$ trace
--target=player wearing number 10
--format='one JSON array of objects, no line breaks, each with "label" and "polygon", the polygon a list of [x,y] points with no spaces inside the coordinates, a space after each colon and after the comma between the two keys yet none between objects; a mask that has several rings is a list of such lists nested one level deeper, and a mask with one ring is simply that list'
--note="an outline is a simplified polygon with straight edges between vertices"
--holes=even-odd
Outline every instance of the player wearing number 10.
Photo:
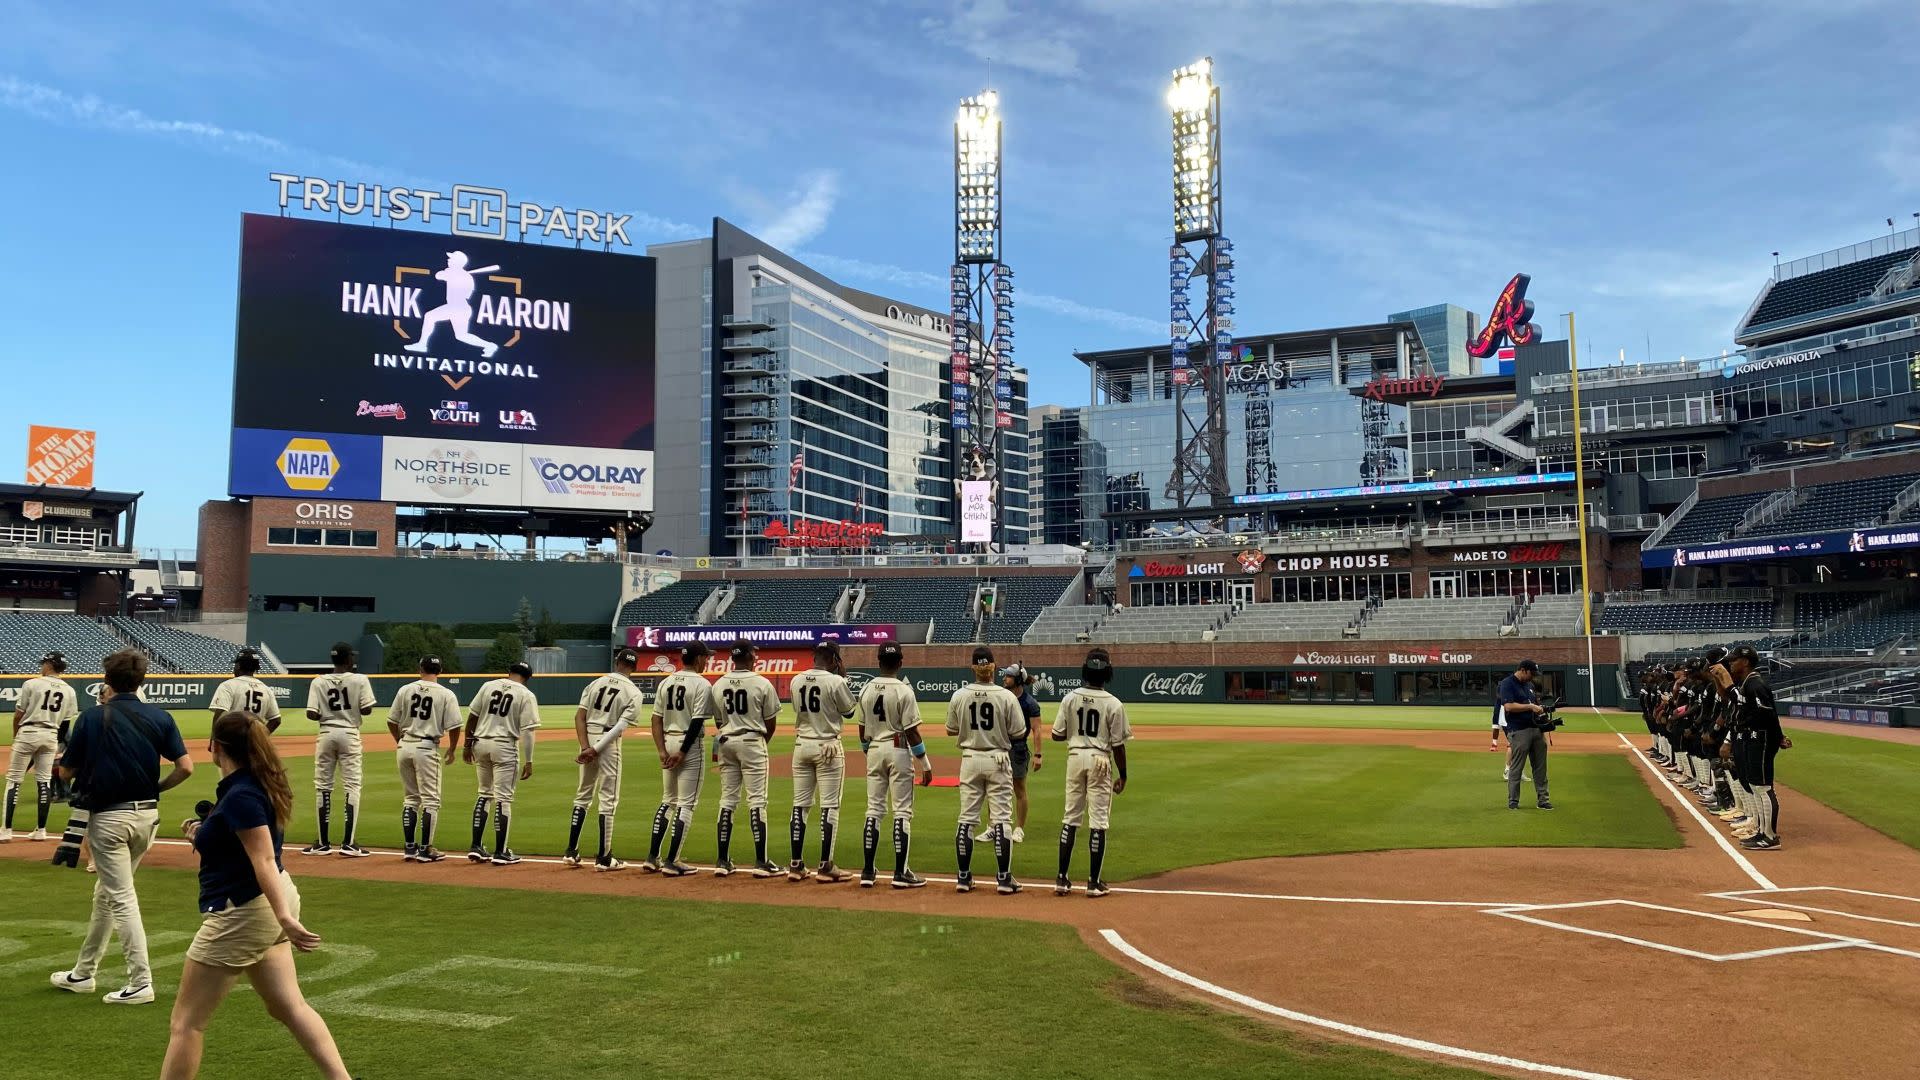
[{"label": "player wearing number 10", "polygon": [[216,688],[209,707],[216,718],[230,712],[242,712],[256,717],[263,721],[271,734],[281,725],[281,714],[274,692],[256,677],[261,668],[260,654],[252,648],[241,648],[234,660],[234,677],[223,682]]},{"label": "player wearing number 10", "polygon": [[1107,895],[1109,890],[1101,876],[1112,796],[1124,790],[1127,780],[1127,758],[1125,744],[1132,736],[1123,704],[1105,689],[1114,671],[1106,650],[1095,648],[1088,653],[1082,667],[1082,685],[1062,699],[1051,730],[1052,740],[1069,742],[1065,806],[1059,850],[1059,871],[1056,883],[1057,896],[1071,893],[1070,866],[1077,827],[1090,824],[1090,863],[1087,896],[1095,898]]}]

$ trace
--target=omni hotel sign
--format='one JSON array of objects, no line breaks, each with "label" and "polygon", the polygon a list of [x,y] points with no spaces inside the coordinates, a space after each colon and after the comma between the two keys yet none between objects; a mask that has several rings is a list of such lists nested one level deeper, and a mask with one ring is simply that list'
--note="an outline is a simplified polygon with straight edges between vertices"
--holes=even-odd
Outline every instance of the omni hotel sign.
[{"label": "omni hotel sign", "polygon": [[424,225],[435,225],[436,215],[446,220],[451,235],[484,239],[522,241],[560,239],[583,243],[629,247],[633,244],[626,231],[634,215],[603,210],[573,209],[512,198],[504,189],[455,183],[446,191],[335,180],[275,172],[268,177],[278,188],[277,202],[280,209],[389,222],[417,221]]}]

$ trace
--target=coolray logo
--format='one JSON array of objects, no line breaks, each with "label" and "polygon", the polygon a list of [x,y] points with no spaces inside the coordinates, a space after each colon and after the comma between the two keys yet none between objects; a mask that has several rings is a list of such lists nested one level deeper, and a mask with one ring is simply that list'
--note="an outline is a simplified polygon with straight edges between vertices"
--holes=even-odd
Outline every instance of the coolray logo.
[{"label": "coolray logo", "polygon": [[1150,674],[1143,678],[1140,689],[1142,695],[1153,696],[1196,698],[1205,696],[1206,673],[1182,672],[1171,676]]},{"label": "coolray logo", "polygon": [[530,457],[529,462],[547,490],[554,494],[572,494],[574,484],[637,487],[643,484],[648,469],[644,467],[560,462],[544,457]]},{"label": "coolray logo", "polygon": [[480,413],[472,408],[468,401],[442,400],[436,408],[430,409],[429,414],[431,422],[445,425],[473,427],[480,423]]},{"label": "coolray logo", "polygon": [[1426,397],[1430,399],[1437,397],[1445,385],[1445,377],[1428,374],[1408,378],[1382,377],[1376,378],[1365,385],[1362,395],[1372,400],[1384,402],[1392,398]]},{"label": "coolray logo", "polygon": [[598,244],[632,246],[626,232],[633,215],[591,210],[569,210],[557,205],[550,208],[528,201],[514,202],[504,189],[455,183],[448,192],[308,177],[273,171],[268,178],[278,186],[278,207],[283,211],[296,206],[302,211],[346,217],[365,215],[397,222],[418,219],[422,224],[433,225],[436,211],[447,218],[452,235],[500,240],[508,239],[510,225],[517,230],[516,238],[524,242],[530,234]]},{"label": "coolray logo", "polygon": [[523,409],[506,409],[497,411],[498,425],[502,430],[538,431],[538,423],[534,413]]},{"label": "coolray logo", "polygon": [[1266,560],[1266,554],[1263,550],[1256,548],[1249,548],[1238,553],[1236,557],[1244,573],[1249,574],[1256,574],[1262,569]]},{"label": "coolray logo", "polygon": [[1531,322],[1536,307],[1526,296],[1531,277],[1523,273],[1514,276],[1502,291],[1495,303],[1487,324],[1467,347],[1471,356],[1483,359],[1494,355],[1505,341],[1517,346],[1532,344],[1540,339],[1540,328]]},{"label": "coolray logo", "polygon": [[355,416],[360,417],[371,417],[403,421],[407,420],[407,414],[403,406],[397,403],[374,405],[363,399],[359,403]]},{"label": "coolray logo", "polygon": [[299,491],[326,491],[340,473],[339,462],[327,440],[314,438],[294,438],[289,441],[276,460],[276,465],[288,489]]}]

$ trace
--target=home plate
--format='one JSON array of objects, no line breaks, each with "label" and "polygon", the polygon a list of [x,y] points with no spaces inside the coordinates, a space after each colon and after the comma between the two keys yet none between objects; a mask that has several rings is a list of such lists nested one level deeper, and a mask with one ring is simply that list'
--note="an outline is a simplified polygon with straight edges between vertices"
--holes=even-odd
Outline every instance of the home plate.
[{"label": "home plate", "polygon": [[1803,912],[1779,909],[1755,909],[1730,913],[1733,917],[1765,920],[1811,922],[1811,917]]}]

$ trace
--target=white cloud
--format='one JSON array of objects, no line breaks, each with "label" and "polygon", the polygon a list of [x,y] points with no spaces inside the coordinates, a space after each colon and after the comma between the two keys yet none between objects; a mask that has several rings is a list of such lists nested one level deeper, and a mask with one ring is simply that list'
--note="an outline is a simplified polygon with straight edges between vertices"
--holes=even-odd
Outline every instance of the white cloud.
[{"label": "white cloud", "polygon": [[821,170],[809,174],[781,200],[775,201],[748,190],[736,191],[736,199],[745,204],[752,215],[749,230],[772,246],[791,251],[820,235],[828,223],[839,196],[839,177],[835,171]]},{"label": "white cloud", "polygon": [[1080,73],[1080,54],[1063,27],[1049,24],[1043,13],[1017,17],[1007,0],[972,0],[956,4],[950,19],[927,18],[922,25],[936,38],[960,48],[978,60],[1047,76],[1066,77]]},{"label": "white cloud", "polygon": [[947,285],[946,276],[916,270],[813,252],[798,252],[797,256],[810,265],[832,276],[870,284],[876,283],[912,289],[944,291]]},{"label": "white cloud", "polygon": [[[881,285],[916,290],[943,298],[948,284],[945,275],[819,253],[799,253],[809,264],[835,277],[869,285]],[[1094,306],[1045,293],[1016,289],[1014,308],[1040,311],[1081,323],[1101,325],[1157,339],[1166,333],[1167,323],[1113,309]]]},{"label": "white cloud", "polygon": [[1103,325],[1128,332],[1137,333],[1155,340],[1168,336],[1168,323],[1164,320],[1155,320],[1112,309],[1093,306],[1044,293],[1017,292],[1015,298],[1016,310],[1024,306],[1083,322]]}]

